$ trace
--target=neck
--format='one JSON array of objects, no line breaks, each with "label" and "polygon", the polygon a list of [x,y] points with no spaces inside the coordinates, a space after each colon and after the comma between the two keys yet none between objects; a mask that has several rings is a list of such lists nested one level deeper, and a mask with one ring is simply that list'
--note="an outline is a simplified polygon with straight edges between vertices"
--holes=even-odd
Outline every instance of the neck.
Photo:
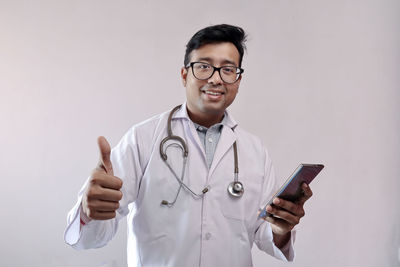
[{"label": "neck", "polygon": [[198,124],[207,128],[211,127],[211,126],[220,122],[221,122],[224,116],[224,113],[220,114],[198,114],[192,113],[188,108],[187,110],[188,114],[191,120],[197,124]]}]

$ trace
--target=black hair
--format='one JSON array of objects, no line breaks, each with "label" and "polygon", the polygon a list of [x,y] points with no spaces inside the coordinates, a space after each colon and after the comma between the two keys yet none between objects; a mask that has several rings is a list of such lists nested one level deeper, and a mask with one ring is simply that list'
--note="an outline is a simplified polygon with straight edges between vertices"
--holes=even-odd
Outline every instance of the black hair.
[{"label": "black hair", "polygon": [[241,67],[242,60],[245,48],[246,35],[243,29],[239,27],[231,25],[225,24],[220,24],[207,27],[200,30],[196,33],[193,36],[189,41],[186,46],[186,50],[184,60],[184,66],[188,66],[189,62],[190,53],[194,50],[199,48],[204,45],[209,44],[217,43],[228,42],[232,43],[237,49],[240,55],[239,60],[239,67]]}]

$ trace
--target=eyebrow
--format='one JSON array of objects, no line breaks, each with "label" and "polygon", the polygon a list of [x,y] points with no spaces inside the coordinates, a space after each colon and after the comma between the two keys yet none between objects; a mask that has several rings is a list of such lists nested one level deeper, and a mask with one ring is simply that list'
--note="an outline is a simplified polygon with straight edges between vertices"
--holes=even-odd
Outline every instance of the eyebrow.
[{"label": "eyebrow", "polygon": [[[230,64],[231,65],[236,66],[236,63],[232,61],[226,59],[222,61],[221,64],[224,65]],[[202,57],[196,60],[201,61],[206,61],[212,63],[213,61],[214,60],[208,57]]]}]

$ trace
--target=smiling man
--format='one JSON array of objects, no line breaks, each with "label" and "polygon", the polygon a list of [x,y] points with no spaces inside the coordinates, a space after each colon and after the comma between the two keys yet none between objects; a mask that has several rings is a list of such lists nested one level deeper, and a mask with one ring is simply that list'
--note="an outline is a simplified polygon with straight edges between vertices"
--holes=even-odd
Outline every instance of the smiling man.
[{"label": "smiling man", "polygon": [[116,233],[120,219],[128,214],[128,266],[252,266],[251,249],[254,243],[262,250],[279,259],[293,261],[294,227],[304,215],[303,204],[313,194],[308,186],[303,186],[304,196],[295,203],[275,198],[274,204],[267,209],[274,217],[258,219],[258,210],[266,204],[277,188],[270,157],[259,139],[240,128],[227,110],[237,95],[243,72],[241,65],[244,52],[245,32],[239,27],[224,24],[207,27],[199,31],[188,42],[181,74],[183,84],[186,89],[187,102],[175,108],[132,127],[112,150],[104,137],[99,137],[98,142],[101,156],[99,164],[82,188],[77,203],[68,216],[68,224],[64,240],[76,249],[96,248],[106,245]]},{"label": "smiling man", "polygon": [[[181,72],[183,84],[186,88],[187,104],[187,110],[192,121],[204,126],[209,127],[222,121],[226,108],[233,102],[237,94],[240,83],[242,70],[239,66],[239,62],[241,57],[238,50],[233,43],[227,42],[215,43],[205,44],[197,49],[189,52],[191,62],[185,62],[185,67],[182,68]],[[223,66],[218,68],[214,66]]]}]

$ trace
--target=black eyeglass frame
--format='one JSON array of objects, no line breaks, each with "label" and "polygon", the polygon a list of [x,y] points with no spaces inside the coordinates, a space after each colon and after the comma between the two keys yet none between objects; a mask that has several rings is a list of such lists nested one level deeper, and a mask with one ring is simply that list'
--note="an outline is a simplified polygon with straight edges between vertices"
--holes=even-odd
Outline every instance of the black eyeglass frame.
[{"label": "black eyeglass frame", "polygon": [[[244,71],[242,68],[233,66],[225,65],[220,67],[216,67],[208,63],[204,62],[190,62],[184,67],[189,68],[189,66],[192,70],[192,73],[195,78],[199,80],[207,80],[211,78],[214,74],[217,70],[220,77],[223,82],[229,84],[233,84],[237,82]],[[208,65],[212,67],[213,69],[212,73],[211,74],[208,78],[200,79],[197,77],[196,76],[194,73],[193,65],[197,63],[200,63]],[[226,82],[222,77],[220,71],[220,70],[225,67],[232,67],[236,68],[236,74],[237,76],[235,81],[233,82]]]}]

